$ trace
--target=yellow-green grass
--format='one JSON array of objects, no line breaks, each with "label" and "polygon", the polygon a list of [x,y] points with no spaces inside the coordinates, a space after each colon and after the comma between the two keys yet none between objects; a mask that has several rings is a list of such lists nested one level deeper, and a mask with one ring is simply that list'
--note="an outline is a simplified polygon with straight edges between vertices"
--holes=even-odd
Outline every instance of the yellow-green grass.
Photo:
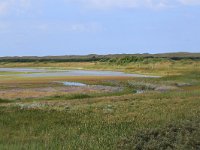
[{"label": "yellow-green grass", "polygon": [[[90,84],[95,84],[115,86],[121,86],[134,90],[138,87],[133,84],[136,83],[145,86],[149,85],[158,86],[173,86],[178,89],[163,92],[151,90],[141,94],[128,93],[104,95],[105,93],[98,95],[85,94],[71,95],[61,95],[36,99],[24,99],[10,103],[3,99],[0,102],[0,136],[0,149],[88,149],[100,149],[104,150],[111,149],[127,149],[134,144],[148,143],[146,149],[156,149],[156,146],[165,144],[165,149],[172,147],[175,149],[191,149],[198,149],[198,143],[200,138],[199,131],[194,129],[195,135],[188,133],[188,127],[179,130],[180,124],[189,122],[191,126],[198,126],[200,119],[200,70],[198,61],[177,61],[173,62],[142,64],[112,65],[105,63],[90,63],[89,67],[85,65],[83,68],[90,69],[117,70],[150,74],[163,75],[163,78],[146,78],[120,77],[47,77],[33,78],[17,77],[0,79],[0,85],[2,89],[5,88],[9,89],[13,85],[19,88],[26,88],[45,87],[50,85],[54,81],[75,81]],[[158,134],[163,141],[155,140],[149,144],[147,140],[155,128],[158,128]],[[59,68],[61,64],[65,67],[69,63],[47,63],[47,66]],[[179,139],[178,141],[174,140],[169,142],[165,136],[167,134],[174,139]],[[171,123],[170,130],[165,130]],[[70,63],[77,67],[78,63]],[[81,68],[84,63],[79,63]],[[26,64],[28,68],[32,65]],[[142,137],[141,141],[136,141]],[[58,86],[54,84],[50,86]],[[132,135],[135,135],[133,140]]]},{"label": "yellow-green grass", "polygon": [[92,66],[93,66],[96,64],[92,62],[65,62],[67,63],[63,62],[62,63],[56,62],[24,62],[26,63],[22,62],[16,62],[14,63],[0,63],[0,67],[3,68],[14,68],[23,67],[21,68],[28,67],[45,67],[54,69],[54,67],[56,68],[58,67],[63,68],[61,67],[66,68],[66,67],[69,68],[86,68]]},{"label": "yellow-green grass", "polygon": [[126,95],[118,97],[100,98],[80,100],[66,101],[64,107],[68,106],[66,110],[61,111],[58,109],[52,109],[58,102],[53,104],[50,108],[42,109],[22,109],[16,106],[1,107],[0,124],[1,129],[0,134],[5,136],[0,136],[0,147],[10,149],[88,149],[116,149],[119,142],[126,137],[128,137],[138,130],[145,129],[152,129],[158,127],[163,127],[167,124],[171,123],[176,124],[184,120],[189,120],[194,118],[198,119],[200,116],[200,95],[199,91],[192,90],[194,91],[181,92],[177,93],[176,92],[162,93],[151,93],[139,95]]},{"label": "yellow-green grass", "polygon": [[156,62],[142,63],[144,62],[130,63],[122,65],[118,65],[114,63],[100,62],[64,62],[61,63],[57,62],[39,62],[19,63],[0,63],[0,67],[47,67],[51,69],[78,69],[99,70],[109,70],[122,71],[132,73],[139,73],[143,74],[160,75],[165,76],[172,75],[176,75],[184,73],[189,71],[196,70],[200,71],[200,61],[188,60],[183,60],[171,61],[165,60],[167,61]]},{"label": "yellow-green grass", "polygon": [[0,75],[9,75],[22,74],[21,72],[5,72],[1,71],[3,72],[0,71]]},{"label": "yellow-green grass", "polygon": [[122,80],[133,79],[134,77],[117,76],[87,76],[71,76],[55,77],[57,76],[53,77],[23,77],[17,76],[13,76],[8,78],[3,79],[5,78],[0,78],[0,83],[20,83],[31,82],[29,83],[34,82],[36,83],[55,81],[55,80],[60,81],[64,80],[75,81],[87,81],[92,80],[96,81],[101,80]]}]

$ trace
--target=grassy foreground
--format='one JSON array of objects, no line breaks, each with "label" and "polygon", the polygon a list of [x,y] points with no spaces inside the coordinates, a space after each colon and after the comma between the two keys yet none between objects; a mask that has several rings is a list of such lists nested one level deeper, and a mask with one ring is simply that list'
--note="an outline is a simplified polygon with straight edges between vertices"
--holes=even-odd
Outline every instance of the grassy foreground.
[{"label": "grassy foreground", "polygon": [[[192,61],[192,63],[176,61],[178,62],[148,63],[149,64],[138,63],[135,64],[131,63],[120,65],[114,65],[111,63],[99,62],[96,64],[97,68],[114,69],[125,70],[129,72],[137,72],[150,73],[158,75],[166,75],[161,78],[152,79],[132,78],[121,79],[109,77],[96,79],[93,76],[86,79],[76,78],[72,78],[67,80],[80,81],[90,84],[97,84],[116,86],[121,85],[130,90],[144,90],[147,92],[140,94],[136,94],[129,92],[120,94],[114,93],[100,96],[82,95],[77,95],[71,98],[62,96],[58,97],[52,97],[49,99],[45,97],[35,100],[29,100],[11,101],[4,99],[0,99],[0,149],[15,149],[19,150],[24,149],[73,149],[99,149],[103,150],[108,149],[150,149],[154,150],[159,149],[192,149],[196,150],[200,149],[200,70],[198,61]],[[14,79],[0,79],[2,88],[9,87],[12,82],[18,87],[29,88],[34,85],[45,86],[51,79],[22,79],[18,78]],[[62,65],[78,66],[76,64],[68,63]],[[90,63],[89,69],[92,69],[94,64]],[[88,67],[86,64],[82,63],[82,66]]]}]

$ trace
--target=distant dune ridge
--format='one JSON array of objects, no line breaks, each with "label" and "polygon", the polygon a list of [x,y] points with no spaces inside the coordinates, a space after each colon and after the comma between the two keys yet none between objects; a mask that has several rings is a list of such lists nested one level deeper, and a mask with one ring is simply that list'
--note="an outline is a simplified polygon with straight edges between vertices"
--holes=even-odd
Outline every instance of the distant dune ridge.
[{"label": "distant dune ridge", "polygon": [[169,53],[151,54],[146,53],[140,54],[116,54],[100,55],[96,54],[82,55],[72,55],[54,56],[17,56],[9,57],[11,56],[5,57],[0,57],[0,62],[31,62],[40,61],[38,62],[48,61],[67,62],[83,62],[98,61],[107,59],[108,60],[114,58],[130,57],[134,57],[151,58],[166,58],[174,60],[178,60],[187,58],[190,59],[200,59],[200,53],[192,53],[182,52],[178,52],[176,53]]}]

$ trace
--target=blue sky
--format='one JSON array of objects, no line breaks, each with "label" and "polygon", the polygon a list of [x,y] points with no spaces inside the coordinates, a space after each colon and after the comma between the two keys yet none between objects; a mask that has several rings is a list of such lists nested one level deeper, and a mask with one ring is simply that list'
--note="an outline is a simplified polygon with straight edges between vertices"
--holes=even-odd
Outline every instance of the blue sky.
[{"label": "blue sky", "polygon": [[0,0],[0,56],[5,56],[52,55],[89,54],[94,53],[98,54],[119,53],[152,53],[175,52],[185,51],[188,52],[200,52],[200,0]]}]

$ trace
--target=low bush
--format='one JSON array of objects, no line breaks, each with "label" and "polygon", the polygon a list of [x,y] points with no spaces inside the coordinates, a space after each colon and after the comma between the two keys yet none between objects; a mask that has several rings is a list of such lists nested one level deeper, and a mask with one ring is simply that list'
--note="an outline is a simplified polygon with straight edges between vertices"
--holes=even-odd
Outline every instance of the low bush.
[{"label": "low bush", "polygon": [[195,150],[200,149],[200,119],[195,119],[197,120],[189,120],[181,122],[177,124],[177,123],[170,124],[162,128],[144,130],[136,132],[133,136],[126,138],[119,142],[118,147],[120,149],[127,150],[125,149],[132,150],[167,150],[174,149],[181,150],[179,149],[186,150]]}]

